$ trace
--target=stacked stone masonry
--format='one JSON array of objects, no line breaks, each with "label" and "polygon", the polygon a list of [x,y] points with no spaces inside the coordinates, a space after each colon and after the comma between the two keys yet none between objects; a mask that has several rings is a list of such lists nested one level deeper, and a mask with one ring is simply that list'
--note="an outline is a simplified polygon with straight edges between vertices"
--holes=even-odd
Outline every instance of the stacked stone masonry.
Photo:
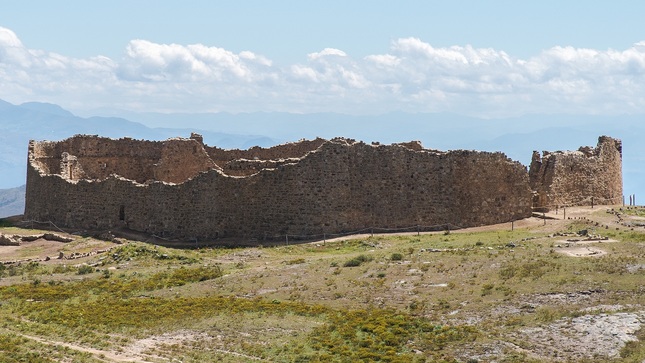
[{"label": "stacked stone masonry", "polygon": [[[29,152],[25,219],[47,221],[69,228],[92,230],[116,230],[120,228],[182,240],[236,240],[246,244],[288,235],[308,236],[349,232],[371,227],[388,228],[451,225],[466,227],[507,222],[531,216],[534,198],[533,179],[551,182],[550,194],[578,184],[554,183],[561,169],[539,173],[531,171],[531,184],[526,167],[502,154],[461,150],[445,152],[425,149],[417,142],[390,145],[368,144],[347,139],[301,141],[268,148],[255,147],[248,150],[225,150],[204,145],[201,136],[193,134],[190,139],[175,138],[164,141],[145,141],[126,138],[117,140],[94,136],[79,135],[59,142],[29,142]],[[600,159],[607,153],[600,147],[588,151],[594,155],[567,159],[567,167],[587,168],[578,161],[593,157]],[[620,176],[619,153],[618,158],[608,159],[594,169],[610,168]],[[603,181],[598,181],[593,189],[586,188],[579,193],[599,192]],[[611,186],[611,193],[619,192]]]},{"label": "stacked stone masonry", "polygon": [[535,191],[534,206],[542,211],[561,207],[599,204],[612,205],[621,204],[623,199],[622,176],[622,141],[601,135],[596,148],[588,147],[581,147],[578,151],[554,152],[544,151],[542,156],[534,150],[530,170],[530,180],[531,188]]}]

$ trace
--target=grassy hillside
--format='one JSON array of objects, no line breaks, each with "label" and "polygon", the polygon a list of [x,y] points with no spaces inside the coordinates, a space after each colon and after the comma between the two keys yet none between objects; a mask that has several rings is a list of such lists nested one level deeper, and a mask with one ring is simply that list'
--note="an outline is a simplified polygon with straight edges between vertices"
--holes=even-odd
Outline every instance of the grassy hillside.
[{"label": "grassy hillside", "polygon": [[[645,209],[616,210],[577,208],[546,221],[534,218],[510,224],[446,233],[367,236],[305,244],[258,248],[177,250],[131,241],[110,242],[80,237],[68,243],[39,240],[16,247],[0,245],[0,260],[15,262],[0,265],[0,362],[132,362],[255,362],[345,362],[368,361],[401,362],[642,362],[645,357],[645,232],[640,225]],[[0,234],[30,234],[36,232],[5,226]]]}]

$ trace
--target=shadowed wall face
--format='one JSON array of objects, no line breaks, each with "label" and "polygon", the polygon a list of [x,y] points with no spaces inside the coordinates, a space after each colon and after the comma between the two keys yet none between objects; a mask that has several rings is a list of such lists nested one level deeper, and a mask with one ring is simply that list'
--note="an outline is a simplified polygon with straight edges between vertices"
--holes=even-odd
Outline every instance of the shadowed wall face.
[{"label": "shadowed wall face", "polygon": [[59,142],[31,142],[29,152],[26,215],[29,219],[53,222],[67,227],[87,229],[108,229],[123,228],[180,239],[237,239],[246,243],[287,235],[310,236],[354,231],[370,227],[393,228],[450,224],[465,227],[506,222],[531,216],[533,196],[526,167],[500,153],[465,151],[442,152],[424,149],[416,142],[388,145],[371,145],[346,139],[301,141],[266,149],[226,150],[204,146],[198,134],[188,139],[173,139],[161,142],[141,141],[126,139],[114,140],[92,136],[78,136]]}]

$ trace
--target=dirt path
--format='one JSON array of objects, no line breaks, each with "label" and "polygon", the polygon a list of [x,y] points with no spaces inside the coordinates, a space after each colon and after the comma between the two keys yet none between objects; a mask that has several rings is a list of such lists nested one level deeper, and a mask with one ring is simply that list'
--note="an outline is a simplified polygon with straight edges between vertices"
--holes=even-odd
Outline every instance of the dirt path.
[{"label": "dirt path", "polygon": [[595,247],[584,246],[575,247],[564,249],[560,248],[555,251],[569,256],[576,257],[589,257],[591,256],[598,257],[608,254],[605,250]]},{"label": "dirt path", "polygon": [[[140,363],[166,361],[171,363],[177,360],[152,354],[143,353],[165,344],[172,345],[180,343],[204,338],[209,339],[202,334],[188,331],[182,331],[153,336],[137,340],[131,344],[123,348],[123,352],[119,352],[112,350],[104,350],[92,348],[71,343],[51,340],[35,336],[27,335],[12,331],[12,333],[27,339],[32,340],[45,345],[63,347],[79,352],[92,354],[94,358],[104,362],[117,363],[131,363],[136,362]],[[212,349],[212,350],[223,354],[256,361],[266,361],[265,359],[237,352],[219,348]]]},{"label": "dirt path", "polygon": [[[594,213],[612,208],[611,206],[595,206],[595,208],[587,207],[570,207],[565,210],[551,211],[539,217],[531,217],[511,222],[452,230],[451,233],[467,233],[504,230],[510,230],[513,228],[531,228],[537,231],[549,233],[558,231],[564,227],[570,219],[586,218]],[[432,232],[412,232],[390,233],[381,234],[377,233],[372,234],[370,233],[356,234],[323,240],[319,240],[307,243],[335,242],[356,239],[367,238],[373,236],[408,236],[420,234],[420,235],[444,233],[446,231],[436,231]]]},{"label": "dirt path", "polygon": [[101,360],[107,362],[151,362],[145,358],[160,360],[158,359],[168,360],[161,357],[149,355],[144,355],[140,353],[136,355],[130,355],[125,352],[123,353],[86,347],[75,344],[64,342],[49,340],[34,336],[23,334],[13,331],[11,332],[24,338],[38,342],[46,345],[64,347],[80,352],[92,354],[95,359]]}]

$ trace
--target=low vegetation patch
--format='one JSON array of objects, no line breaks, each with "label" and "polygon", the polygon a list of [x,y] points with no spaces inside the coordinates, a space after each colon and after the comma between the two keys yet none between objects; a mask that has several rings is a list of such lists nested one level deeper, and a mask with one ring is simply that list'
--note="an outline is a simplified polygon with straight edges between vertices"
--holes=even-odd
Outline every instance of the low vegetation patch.
[{"label": "low vegetation patch", "polygon": [[372,261],[373,257],[365,255],[360,255],[347,261],[342,265],[345,267],[356,267],[361,265],[366,262]]},{"label": "low vegetation patch", "polygon": [[[644,329],[633,334],[638,339],[624,344],[619,357],[585,356],[584,339],[557,357],[546,355],[539,342],[527,340],[531,331],[543,331],[551,326],[600,313],[608,318],[618,311],[645,317],[645,291],[642,284],[645,271],[645,232],[627,227],[596,228],[592,213],[588,219],[538,221],[537,227],[494,230],[424,234],[411,236],[395,235],[248,249],[209,248],[178,250],[132,242],[97,247],[90,241],[61,245],[66,256],[81,248],[111,248],[108,252],[71,261],[59,260],[0,265],[0,362],[98,362],[111,361],[99,352],[111,352],[133,361],[233,362],[244,361],[305,362],[533,362],[582,361],[589,363],[639,363],[645,359]],[[562,235],[584,229],[609,237],[619,242],[573,242],[568,248]],[[601,257],[576,257],[556,252],[570,248],[588,247],[606,251]],[[576,339],[573,329],[547,343],[552,345]],[[603,225],[612,216],[604,212],[597,215]]]},{"label": "low vegetation patch", "polygon": [[[99,344],[100,336],[118,333],[134,337],[147,331],[162,331],[170,326],[174,329],[189,329],[199,322],[219,315],[244,317],[247,313],[286,318],[290,315],[308,317],[321,321],[322,325],[309,332],[303,341],[293,341],[278,348],[291,358],[286,361],[329,361],[339,355],[353,361],[380,360],[394,362],[412,362],[420,360],[411,351],[415,349],[441,350],[446,344],[471,341],[477,337],[477,330],[471,327],[438,325],[425,319],[388,309],[350,310],[336,310],[320,305],[263,299],[248,299],[229,296],[184,297],[165,298],[140,295],[145,292],[216,279],[222,276],[221,268],[215,267],[182,268],[141,277],[134,275],[45,284],[21,284],[0,288],[0,298],[7,303],[2,306],[30,322],[31,330],[46,326],[51,333],[62,332],[64,336],[72,334],[70,338]],[[20,361],[42,361],[20,348],[23,340],[14,338],[4,341],[0,354],[0,360],[4,361],[5,355],[10,354]],[[250,353],[264,357],[278,347],[270,345],[260,350],[255,346]]]}]

